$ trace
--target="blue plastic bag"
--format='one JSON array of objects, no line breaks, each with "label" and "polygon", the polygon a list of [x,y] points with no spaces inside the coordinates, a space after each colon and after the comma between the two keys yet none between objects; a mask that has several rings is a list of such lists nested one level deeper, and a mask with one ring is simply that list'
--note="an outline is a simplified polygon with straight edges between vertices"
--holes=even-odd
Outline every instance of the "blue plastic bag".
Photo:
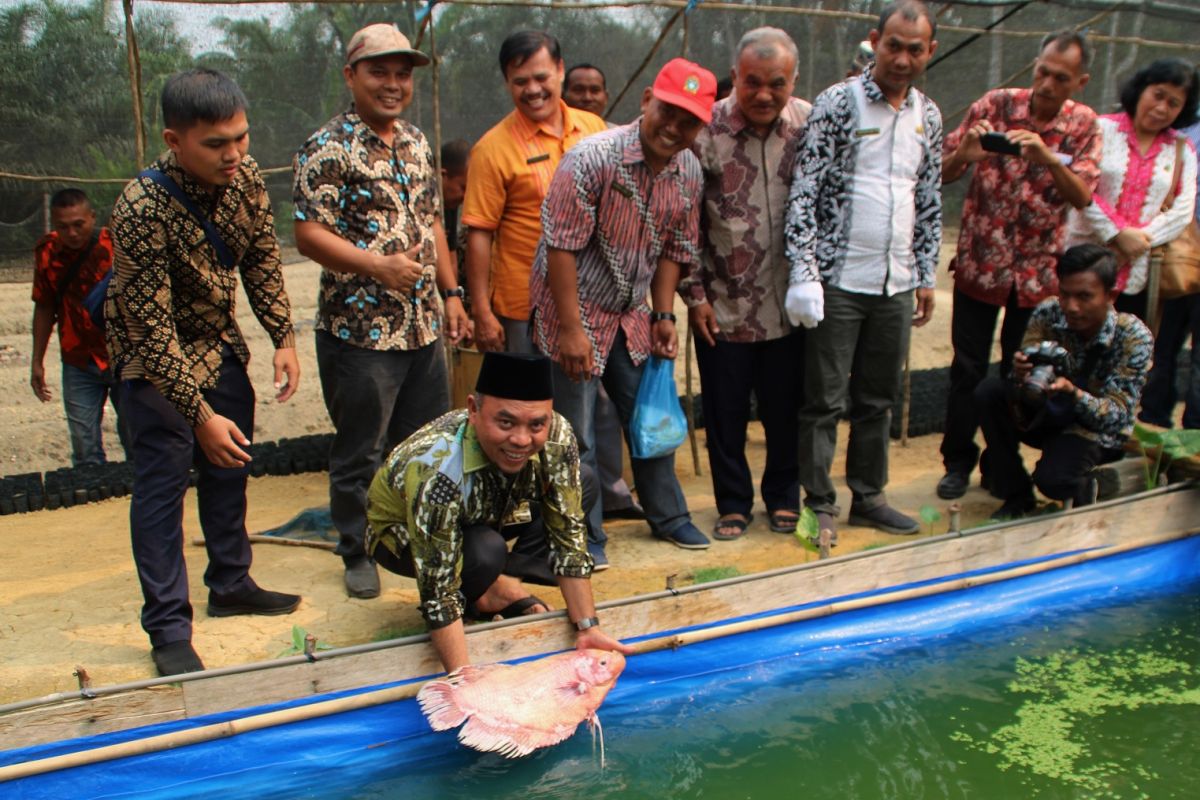
[{"label": "blue plastic bag", "polygon": [[633,458],[650,459],[668,455],[682,444],[687,434],[687,422],[678,398],[673,374],[674,360],[651,357],[646,364],[640,382],[635,404],[630,423],[630,450]]}]

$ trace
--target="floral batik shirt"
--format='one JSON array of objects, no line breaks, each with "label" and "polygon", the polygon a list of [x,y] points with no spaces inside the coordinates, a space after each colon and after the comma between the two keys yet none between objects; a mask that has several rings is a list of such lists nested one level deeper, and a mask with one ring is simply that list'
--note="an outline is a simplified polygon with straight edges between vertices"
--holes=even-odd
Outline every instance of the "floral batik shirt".
[{"label": "floral batik shirt", "polygon": [[424,274],[413,290],[404,294],[387,289],[367,276],[322,269],[316,327],[351,345],[374,350],[412,350],[426,346],[437,339],[441,313],[436,290],[436,254],[434,225],[441,217],[441,201],[432,152],[422,132],[407,121],[395,121],[393,145],[388,145],[351,109],[330,121],[307,140],[293,159],[295,220],[318,222],[364,251],[385,255],[405,253],[419,246],[419,252],[411,257],[425,265]]}]

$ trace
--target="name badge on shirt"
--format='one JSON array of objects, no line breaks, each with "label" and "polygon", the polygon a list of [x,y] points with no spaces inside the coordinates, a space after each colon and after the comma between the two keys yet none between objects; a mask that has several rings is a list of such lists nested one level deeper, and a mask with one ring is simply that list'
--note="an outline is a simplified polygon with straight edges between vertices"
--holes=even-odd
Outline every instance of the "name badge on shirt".
[{"label": "name badge on shirt", "polygon": [[526,165],[531,165],[546,161],[550,159],[550,155],[547,153],[544,153],[530,157],[526,161]]},{"label": "name badge on shirt", "polygon": [[876,127],[877,128],[871,128],[859,129],[854,132],[855,137],[875,136],[880,134],[880,129]]},{"label": "name badge on shirt", "polygon": [[613,182],[612,188],[620,194],[631,200],[634,196],[632,190],[618,183]]},{"label": "name badge on shirt", "polygon": [[532,515],[529,503],[528,501],[523,501],[511,508],[509,512],[501,522],[502,527],[519,524],[526,524],[532,521]]}]

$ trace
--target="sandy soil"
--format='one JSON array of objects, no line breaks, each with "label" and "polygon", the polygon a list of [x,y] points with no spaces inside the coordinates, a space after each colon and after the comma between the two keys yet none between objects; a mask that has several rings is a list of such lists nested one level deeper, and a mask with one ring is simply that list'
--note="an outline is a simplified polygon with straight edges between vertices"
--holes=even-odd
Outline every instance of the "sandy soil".
[{"label": "sandy soil", "polygon": [[[80,507],[0,518],[0,689],[0,702],[74,688],[74,666],[84,665],[97,685],[154,676],[147,640],[138,623],[141,597],[128,547],[128,499],[116,499]],[[327,644],[342,646],[420,631],[413,582],[385,573],[382,597],[372,601],[347,600],[342,588],[340,559],[320,550],[256,544],[254,577],[266,587],[303,593],[305,599],[298,611],[289,617],[212,619],[205,616],[204,550],[189,543],[199,532],[193,496],[189,494],[185,523],[192,598],[196,608],[195,647],[210,668],[275,657],[290,647],[292,626],[299,625]],[[29,284],[3,284],[0,291],[0,471],[5,474],[52,469],[69,464],[69,448],[57,387],[58,362],[53,343],[46,365],[57,399],[41,405],[28,387]],[[733,543],[718,542],[707,552],[684,551],[651,538],[644,522],[621,522],[609,526],[611,569],[593,579],[599,600],[661,589],[672,574],[681,585],[693,580],[696,569],[727,566],[748,573],[816,558],[792,537],[769,532],[762,508],[745,538]],[[298,327],[303,379],[299,394],[285,406],[270,399],[269,341],[247,312],[240,315],[253,352],[252,379],[260,390],[254,439],[263,441],[330,430],[317,383],[311,331],[318,269],[309,261],[288,265],[286,279]],[[310,474],[250,480],[248,528],[253,531],[276,527],[304,509],[326,501],[327,475]],[[932,491],[941,471],[937,437],[923,437],[892,449],[890,497],[895,505],[914,515],[926,504],[945,510]],[[935,321],[914,334],[912,360],[915,370],[949,364],[949,286],[940,287]],[[709,478],[695,475],[687,444],[678,453],[678,471],[697,524],[707,531],[716,517]],[[867,530],[843,529],[840,553],[893,541],[894,537]],[[964,498],[964,525],[983,519],[996,503],[976,487]],[[750,458],[761,466],[765,453],[760,427],[751,427]],[[562,605],[557,591],[536,590],[555,605]],[[842,454],[835,460],[835,478],[841,479]],[[707,473],[702,431],[699,436],[703,469]],[[946,530],[943,520],[921,535]],[[116,441],[109,422],[108,441]]]}]

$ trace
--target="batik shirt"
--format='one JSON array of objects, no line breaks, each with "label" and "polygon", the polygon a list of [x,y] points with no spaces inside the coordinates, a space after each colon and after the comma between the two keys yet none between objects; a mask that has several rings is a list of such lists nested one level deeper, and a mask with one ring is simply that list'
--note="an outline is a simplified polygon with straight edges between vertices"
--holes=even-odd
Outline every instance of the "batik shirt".
[{"label": "batik shirt", "polygon": [[783,221],[793,176],[797,144],[812,105],[792,97],[765,136],[760,136],[746,119],[733,96],[714,104],[711,124],[699,134],[693,147],[704,173],[704,203],[701,219],[703,242],[702,257],[680,284],[679,292],[689,306],[710,302],[721,332],[716,337],[730,342],[756,342],[779,338],[791,332],[784,306],[788,285],[789,267],[784,250]]},{"label": "batik shirt", "polygon": [[197,219],[151,178],[136,178],[128,184],[114,206],[110,227],[114,249],[114,268],[105,304],[106,340],[111,361],[121,380],[147,379],[195,428],[215,414],[200,392],[217,386],[224,346],[229,346],[244,365],[251,355],[234,316],[239,272],[251,307],[277,349],[294,347],[294,337],[269,198],[255,160],[246,155],[230,183],[211,194],[179,166],[173,153],[150,165],[171,177],[209,219],[236,260],[236,268],[223,268]]},{"label": "batik shirt", "polygon": [[1121,449],[1133,429],[1135,411],[1150,367],[1153,353],[1153,338],[1145,324],[1131,314],[1116,312],[1111,306],[1100,331],[1088,342],[1069,328],[1057,297],[1042,302],[1032,313],[1021,347],[1035,345],[1044,340],[1058,342],[1070,355],[1068,379],[1084,392],[1075,404],[1076,423],[1066,431],[1093,440],[1108,449]]},{"label": "batik shirt", "polygon": [[393,292],[367,276],[322,269],[315,329],[331,333],[347,344],[372,350],[413,350],[436,341],[442,313],[437,299],[434,224],[441,219],[441,201],[432,152],[422,132],[407,121],[395,120],[393,144],[388,146],[352,109],[331,119],[307,140],[293,159],[295,220],[319,222],[363,251],[385,255],[404,253],[419,245],[419,253],[409,256],[426,266],[417,287],[407,293]]},{"label": "batik shirt", "polygon": [[391,452],[373,480],[367,496],[367,552],[381,545],[398,557],[408,547],[415,566],[422,615],[431,629],[441,628],[462,617],[466,601],[461,593],[463,529],[478,524],[498,530],[504,525],[529,521],[529,503],[539,503],[554,574],[567,577],[589,577],[594,563],[587,551],[577,444],[569,422],[554,412],[545,445],[515,476],[507,476],[484,454],[465,410],[455,410],[427,424]]},{"label": "batik shirt", "polygon": [[680,263],[685,269],[698,259],[699,214],[702,188],[700,165],[689,149],[675,154],[656,176],[644,160],[639,133],[641,118],[632,123],[591,136],[566,153],[553,179],[542,210],[542,235],[533,266],[530,290],[534,310],[533,339],[542,352],[558,360],[559,319],[547,276],[547,247],[576,252],[577,280],[581,320],[592,345],[595,375],[602,375],[618,332],[623,330],[633,364],[642,364],[648,357],[651,349],[648,294],[660,257]]},{"label": "batik shirt", "polygon": [[[1015,286],[1019,307],[1031,308],[1057,292],[1056,262],[1065,247],[1069,206],[1056,189],[1050,168],[1013,156],[992,153],[976,164],[964,203],[957,252],[951,266],[957,289],[977,301],[1004,307]],[[1051,122],[1041,127],[1032,116],[1030,89],[998,89],[989,92],[971,106],[959,127],[945,138],[944,153],[953,154],[968,130],[981,120],[988,120],[997,131],[1033,130],[1046,144],[1091,191],[1095,189],[1100,172],[1101,139],[1095,113],[1086,106],[1068,99]]]},{"label": "batik shirt", "polygon": [[57,232],[49,232],[35,245],[34,256],[35,267],[32,295],[34,303],[52,308],[56,321],[62,361],[78,368],[85,368],[94,363],[101,371],[107,367],[108,360],[103,329],[96,327],[82,304],[86,295],[110,270],[113,260],[112,240],[108,228],[96,228],[94,244],[90,242],[83,247],[90,248],[80,265],[74,278],[58,292],[69,267],[81,253],[65,251]]},{"label": "batik shirt", "polygon": [[[840,287],[850,245],[850,233],[853,226],[853,180],[857,170],[858,141],[880,131],[860,126],[853,82],[860,82],[866,102],[872,105],[889,103],[868,71],[822,91],[814,103],[801,141],[786,219],[787,254],[791,263],[790,284],[821,281]],[[914,222],[911,241],[912,287],[933,287],[941,236],[941,170],[942,120],[937,105],[912,87],[897,113],[902,114],[919,101],[922,110],[919,133],[925,137],[924,152],[917,168],[913,202]],[[887,225],[889,220],[880,219],[878,225]]]}]

